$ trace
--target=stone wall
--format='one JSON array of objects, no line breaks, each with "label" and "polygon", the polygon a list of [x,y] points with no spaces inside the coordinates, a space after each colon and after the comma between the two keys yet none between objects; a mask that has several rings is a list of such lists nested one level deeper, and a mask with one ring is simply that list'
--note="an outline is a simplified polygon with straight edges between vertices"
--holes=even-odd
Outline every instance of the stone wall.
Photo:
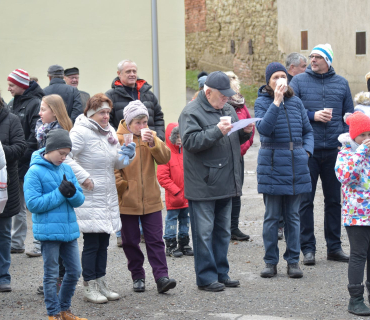
[{"label": "stone wall", "polygon": [[[195,68],[209,72],[217,70],[227,71],[232,70],[247,84],[262,84],[265,80],[264,74],[267,64],[273,61],[282,61],[283,56],[278,50],[277,27],[277,0],[261,0],[257,1],[251,0],[185,0],[186,48],[186,60],[187,68]],[[232,49],[232,40],[234,44],[234,53]],[[251,52],[250,44],[254,52]]]}]

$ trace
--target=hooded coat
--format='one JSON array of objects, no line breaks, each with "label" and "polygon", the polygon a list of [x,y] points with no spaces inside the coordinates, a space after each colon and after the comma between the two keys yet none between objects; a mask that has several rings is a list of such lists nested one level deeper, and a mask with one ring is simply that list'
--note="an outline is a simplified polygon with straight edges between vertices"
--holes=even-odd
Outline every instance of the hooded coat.
[{"label": "hooded coat", "polygon": [[97,128],[86,116],[82,114],[76,120],[74,126],[70,132],[70,137],[72,141],[72,147],[71,154],[66,158],[66,163],[70,165],[75,174],[80,185],[88,178],[93,179],[94,187],[92,191],[87,190],[82,186],[85,197],[85,201],[83,205],[75,210],[76,212],[81,232],[86,233],[113,233],[121,230],[121,224],[115,180],[114,169],[120,169],[124,167],[123,161],[119,161],[119,155],[120,145],[118,141],[117,136],[113,128],[109,126],[112,134],[117,140],[117,144],[114,145],[109,143],[107,137],[100,133]]},{"label": "hooded coat", "polygon": [[342,144],[342,148],[338,155],[335,167],[336,176],[342,185],[342,200],[343,198],[342,210],[343,226],[370,226],[370,156],[368,153],[370,150],[367,146],[363,144],[355,146],[354,142],[350,137],[349,133],[345,133],[340,135],[338,139]]},{"label": "hooded coat", "polygon": [[[149,147],[147,142],[143,142],[140,136],[133,135],[133,140],[136,144],[136,156],[129,167],[120,170],[116,170],[116,183],[119,201],[120,213],[130,215],[144,215],[159,211],[163,209],[163,204],[161,198],[161,194],[155,171],[155,162],[159,165],[166,164],[170,160],[171,154],[170,149],[166,146],[162,140],[157,137],[155,132],[152,131],[155,147]],[[131,133],[128,129],[125,120],[121,120],[117,132],[118,139],[123,145],[123,134]]]},{"label": "hooded coat", "polygon": [[[33,153],[31,161],[30,168],[25,176],[24,187],[24,194],[27,207],[32,214],[33,228],[34,239],[41,241],[59,241],[68,242],[77,239],[80,234],[75,212],[73,208],[81,206],[85,198],[74,174],[70,166],[63,163],[57,166],[45,159],[42,155],[45,151],[45,147]],[[59,187],[63,180],[64,174],[67,180],[73,183],[76,189],[76,193],[70,198],[65,198],[59,190]]]},{"label": "hooded coat", "polygon": [[171,151],[171,160],[166,164],[157,166],[157,176],[159,184],[165,189],[165,193],[166,205],[167,210],[173,210],[180,209],[188,207],[188,202],[185,198],[184,191],[184,179],[183,156],[182,147],[177,146],[173,144],[170,138],[175,128],[178,128],[178,123],[170,123],[167,127],[165,132],[166,138],[166,144]]},{"label": "hooded coat", "polygon": [[[148,110],[149,115],[148,122],[148,127],[152,130],[156,132],[158,137],[163,141],[165,141],[165,136],[164,132],[165,130],[163,113],[156,97],[150,90],[152,86],[142,79],[138,79],[133,90],[136,90],[137,96],[137,100],[140,100]],[[111,113],[110,120],[111,125],[116,129],[118,128],[120,122],[123,118],[123,110],[130,102],[136,100],[132,97],[136,94],[131,95],[127,92],[128,88],[123,86],[118,77],[116,77],[112,83],[112,88],[105,93],[113,102],[113,109]]]},{"label": "hooded coat", "polygon": [[[314,72],[309,65],[304,73],[294,76],[289,85],[293,88],[295,95],[300,98],[305,108],[312,127],[314,132],[315,145],[314,149],[336,149],[340,144],[337,137],[344,132],[348,132],[349,128],[347,124],[343,121],[343,116],[347,113],[353,113],[354,109],[350,88],[346,79],[336,74],[332,65],[326,74],[319,74]],[[316,111],[322,110],[325,108],[333,108],[332,117],[331,121],[324,123],[320,121],[314,121],[314,115]]]},{"label": "hooded coat", "polygon": [[27,144],[27,148],[22,158],[18,160],[19,178],[21,180],[23,180],[24,176],[28,170],[32,153],[39,148],[37,146],[37,141],[35,135],[35,131],[36,123],[39,118],[39,115],[41,100],[44,95],[44,93],[40,86],[34,81],[31,81],[28,89],[26,89],[22,95],[16,95],[12,101],[8,105],[11,112],[19,117],[24,133]]},{"label": "hooded coat", "polygon": [[[295,96],[289,98],[285,98],[279,107],[274,104],[273,99],[265,89],[265,85],[258,90],[258,97],[255,102],[255,117],[264,119],[256,122],[256,127],[260,134],[261,147],[258,154],[257,165],[257,170],[258,192],[273,195],[296,195],[311,192],[311,181],[308,163],[309,158],[307,152],[312,155],[314,148],[314,143],[313,130],[308,119],[306,111],[300,99]],[[280,147],[285,144],[289,146],[290,142],[297,145],[300,143],[301,147],[292,149]],[[272,147],[264,148],[262,144],[267,144]]]},{"label": "hooded coat", "polygon": [[4,107],[0,107],[0,137],[6,160],[7,166],[8,184],[7,189],[8,195],[8,199],[5,207],[3,213],[0,214],[0,218],[6,218],[11,217],[19,213],[20,209],[19,183],[18,168],[18,162],[22,157],[27,147],[22,128],[19,118],[15,114],[10,113],[8,109]]}]

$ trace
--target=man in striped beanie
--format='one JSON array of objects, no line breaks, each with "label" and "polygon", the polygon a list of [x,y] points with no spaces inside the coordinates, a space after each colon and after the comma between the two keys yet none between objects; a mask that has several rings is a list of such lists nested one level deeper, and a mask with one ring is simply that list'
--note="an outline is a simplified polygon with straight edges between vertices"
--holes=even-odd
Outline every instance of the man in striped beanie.
[{"label": "man in striped beanie", "polygon": [[316,240],[314,233],[314,201],[317,183],[320,176],[325,200],[324,212],[325,218],[325,224],[319,229],[324,229],[325,238],[327,246],[327,260],[349,262],[349,256],[344,253],[341,246],[341,186],[336,177],[334,169],[340,145],[338,139],[339,135],[348,131],[348,126],[343,119],[344,113],[353,113],[354,109],[351,93],[347,80],[336,73],[332,65],[334,55],[330,44],[318,44],[313,48],[309,57],[310,63],[305,72],[297,75],[291,80],[290,85],[293,89],[296,96],[302,100],[312,127],[314,131],[314,154],[309,158],[308,163],[310,171],[312,189],[311,193],[302,194],[301,198],[300,215],[301,233],[300,237],[302,254],[304,254],[303,265],[315,265]]},{"label": "man in striped beanie", "polygon": [[9,83],[9,87],[8,92],[9,90],[13,97],[16,95],[22,95],[25,90],[29,88],[30,77],[29,76],[28,72],[22,69],[17,69],[10,73],[7,79]]},{"label": "man in striped beanie", "polygon": [[[22,158],[18,162],[18,174],[20,181],[20,212],[12,218],[12,228],[11,253],[25,253],[25,242],[27,231],[27,211],[24,199],[23,190],[23,179],[28,169],[32,153],[37,149],[37,141],[35,137],[35,129],[36,123],[39,118],[38,114],[40,110],[41,99],[45,94],[36,81],[31,81],[28,72],[22,69],[17,69],[10,73],[7,79],[8,85],[8,90],[14,98],[9,104],[9,108],[12,113],[19,117],[23,130],[27,144],[27,148]],[[35,242],[35,248],[31,251],[26,253],[31,257],[41,257],[40,244],[37,248]]]}]

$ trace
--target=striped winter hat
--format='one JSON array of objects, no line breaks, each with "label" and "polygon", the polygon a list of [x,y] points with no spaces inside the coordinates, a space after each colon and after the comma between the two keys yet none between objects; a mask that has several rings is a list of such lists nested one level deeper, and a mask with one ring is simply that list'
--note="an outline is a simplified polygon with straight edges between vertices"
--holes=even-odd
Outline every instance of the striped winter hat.
[{"label": "striped winter hat", "polygon": [[314,47],[312,51],[311,50],[311,55],[314,53],[318,54],[323,57],[328,65],[329,69],[331,65],[333,58],[333,52],[330,44],[326,43],[328,44],[320,44]]},{"label": "striped winter hat", "polygon": [[8,76],[7,80],[24,89],[28,89],[29,87],[30,78],[28,72],[22,69],[16,69]]}]

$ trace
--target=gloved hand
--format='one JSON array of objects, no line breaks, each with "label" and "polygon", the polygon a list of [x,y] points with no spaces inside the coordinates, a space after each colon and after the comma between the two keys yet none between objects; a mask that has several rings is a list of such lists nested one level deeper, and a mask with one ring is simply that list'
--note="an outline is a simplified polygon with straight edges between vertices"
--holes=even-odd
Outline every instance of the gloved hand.
[{"label": "gloved hand", "polygon": [[136,143],[132,142],[127,145],[123,144],[125,145],[122,145],[121,149],[118,153],[122,155],[119,158],[120,161],[124,160],[123,162],[126,167],[129,163],[129,159],[131,159],[134,155],[135,153]]},{"label": "gloved hand", "polygon": [[65,175],[64,173],[62,182],[59,187],[59,190],[65,198],[70,198],[74,196],[76,192],[76,189],[73,183],[67,180]]}]

